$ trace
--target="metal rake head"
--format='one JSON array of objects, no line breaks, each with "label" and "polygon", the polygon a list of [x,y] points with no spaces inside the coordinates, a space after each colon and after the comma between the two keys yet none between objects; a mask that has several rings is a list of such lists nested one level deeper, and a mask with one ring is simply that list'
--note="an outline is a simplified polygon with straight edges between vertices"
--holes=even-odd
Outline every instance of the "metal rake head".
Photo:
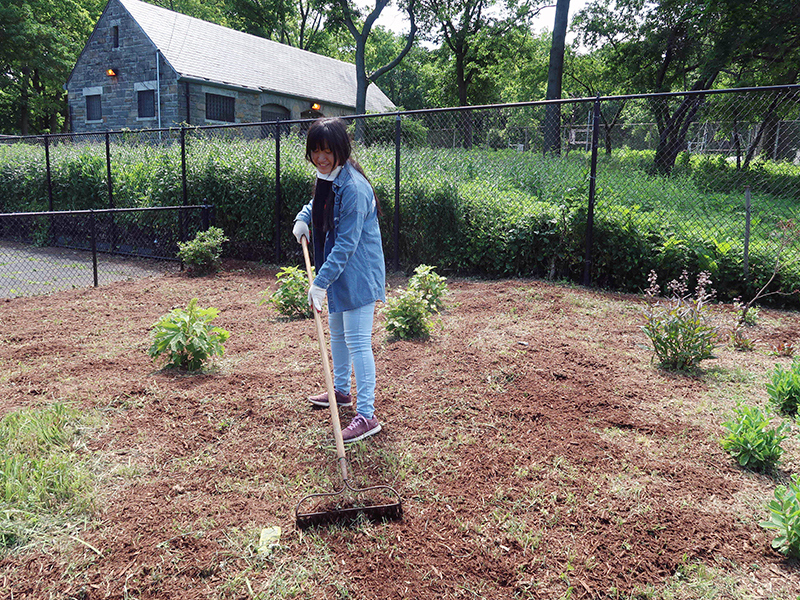
[{"label": "metal rake head", "polygon": [[[342,488],[335,492],[310,494],[298,501],[295,512],[297,526],[301,529],[306,529],[316,526],[327,526],[337,524],[351,524],[363,518],[371,522],[379,522],[391,520],[402,520],[403,515],[401,499],[397,491],[389,486],[373,486],[365,488],[353,488],[346,479]],[[397,501],[388,503],[375,504],[364,506],[338,506],[337,498],[345,499],[346,489],[356,495],[363,495],[369,493],[382,493],[391,495]],[[333,507],[322,510],[309,512],[301,510],[301,505],[315,499]]]}]

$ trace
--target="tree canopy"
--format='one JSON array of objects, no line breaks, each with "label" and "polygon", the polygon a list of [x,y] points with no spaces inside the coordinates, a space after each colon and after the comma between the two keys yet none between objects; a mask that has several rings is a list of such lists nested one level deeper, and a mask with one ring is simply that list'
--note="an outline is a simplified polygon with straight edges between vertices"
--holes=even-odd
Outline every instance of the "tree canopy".
[{"label": "tree canopy", "polygon": [[[545,98],[552,45],[552,30],[534,34],[531,20],[544,5],[544,0],[415,0],[398,8],[410,11],[419,30],[412,36],[395,33],[376,23],[390,0],[377,0],[372,9],[360,10],[352,0],[148,0],[166,8],[284,43],[356,63],[359,75],[359,98],[365,98],[367,86],[376,82],[396,104],[409,109],[538,100]],[[653,92],[796,83],[800,69],[800,4],[794,0],[592,0],[568,25],[579,35],[575,44],[565,46],[561,97]],[[63,131],[68,124],[64,84],[106,3],[101,0],[0,0],[0,59],[5,76],[0,81],[0,133],[23,134]],[[683,141],[681,133],[698,108],[690,98],[683,104],[652,100],[649,111],[663,141],[658,154],[662,170],[668,172]],[[609,132],[625,109],[624,104],[604,106],[603,121]]]}]

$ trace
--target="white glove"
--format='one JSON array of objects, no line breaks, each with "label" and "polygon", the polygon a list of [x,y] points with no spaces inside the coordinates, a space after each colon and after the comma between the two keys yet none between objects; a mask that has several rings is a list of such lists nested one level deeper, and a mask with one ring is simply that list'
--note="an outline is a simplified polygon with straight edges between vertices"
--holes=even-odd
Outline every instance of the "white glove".
[{"label": "white glove", "polygon": [[308,296],[308,300],[309,304],[313,306],[318,312],[322,312],[322,304],[326,296],[326,290],[313,284],[309,288]]},{"label": "white glove", "polygon": [[301,239],[304,235],[308,241],[310,240],[309,233],[309,229],[308,224],[301,219],[294,222],[293,233],[296,238],[298,243],[302,243]]}]

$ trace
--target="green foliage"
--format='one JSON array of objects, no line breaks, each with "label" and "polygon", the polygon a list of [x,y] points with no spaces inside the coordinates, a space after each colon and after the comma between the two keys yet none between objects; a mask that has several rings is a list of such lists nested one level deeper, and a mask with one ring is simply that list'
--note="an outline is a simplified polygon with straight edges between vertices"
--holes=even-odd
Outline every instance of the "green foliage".
[{"label": "green foliage", "polygon": [[748,335],[744,327],[737,324],[732,330],[730,336],[731,344],[736,351],[751,351],[755,350],[755,340]]},{"label": "green foliage", "polygon": [[794,416],[798,415],[798,409],[800,406],[800,361],[794,360],[789,369],[785,369],[780,365],[776,365],[772,375],[771,381],[767,383],[766,387],[770,400],[781,413]]},{"label": "green foliage", "polygon": [[788,427],[784,422],[776,428],[770,428],[770,421],[767,415],[758,407],[740,406],[735,409],[736,418],[722,424],[730,432],[721,440],[722,447],[734,457],[741,466],[761,471],[767,471],[773,468],[783,453],[781,442],[788,436]]},{"label": "green foliage", "polygon": [[700,273],[694,297],[688,293],[688,276],[685,271],[680,279],[670,282],[671,297],[663,300],[654,300],[659,291],[656,274],[651,272],[646,305],[644,312],[646,323],[642,328],[652,343],[655,354],[664,368],[675,370],[692,370],[704,359],[712,358],[718,337],[718,332],[709,319],[707,303],[713,296],[713,291],[708,291],[707,286],[711,283],[707,273]]},{"label": "green foliage", "polygon": [[148,353],[155,360],[162,356],[166,358],[166,367],[182,368],[192,371],[200,370],[206,362],[215,355],[222,356],[224,352],[223,344],[229,337],[229,332],[219,327],[213,327],[209,324],[218,316],[218,310],[212,307],[204,309],[197,306],[197,298],[193,298],[188,305],[187,310],[173,309],[153,325],[152,335],[153,341]]},{"label": "green foliage", "polygon": [[427,304],[430,312],[439,312],[444,306],[444,298],[449,292],[446,282],[446,278],[439,275],[434,271],[436,267],[428,265],[420,265],[414,269],[414,273],[409,280],[408,289],[419,291]]},{"label": "green foliage", "polygon": [[734,309],[739,321],[740,325],[753,326],[757,325],[760,310],[759,306],[754,304],[750,306],[747,306],[741,302],[741,299],[734,299]]},{"label": "green foliage", "polygon": [[774,499],[768,505],[770,513],[770,520],[759,523],[762,528],[775,531],[779,534],[771,543],[772,547],[788,557],[800,558],[800,476],[794,473],[788,486],[780,485],[775,488]]},{"label": "green foliage", "polygon": [[193,240],[185,242],[178,242],[179,249],[177,255],[187,266],[190,272],[197,274],[204,274],[216,271],[219,266],[219,261],[222,251],[222,244],[229,241],[221,228],[211,226],[205,231],[198,232]]},{"label": "green foliage", "polygon": [[[641,292],[641,273],[653,270],[666,282],[683,272],[709,271],[721,300],[752,296],[772,278],[777,242],[774,233],[780,223],[795,216],[786,192],[800,185],[800,168],[787,162],[761,161],[745,172],[728,161],[715,161],[710,173],[705,158],[683,153],[671,177],[651,175],[654,151],[627,149],[598,157],[598,181],[595,202],[591,279],[595,285],[632,292]],[[588,153],[574,149],[560,158],[529,151],[423,147],[407,139],[401,150],[399,262],[404,265],[437,264],[443,272],[497,276],[548,277],[583,280],[588,192]],[[202,130],[188,129],[187,134],[187,198],[190,204],[215,204],[216,224],[231,238],[225,252],[234,259],[271,260],[275,246],[275,142],[271,138],[245,139],[234,131],[213,138]],[[112,176],[116,207],[147,207],[181,204],[180,147],[176,142],[157,146],[141,144],[133,132],[112,138]],[[55,209],[106,208],[108,200],[104,169],[105,144],[88,142],[80,145],[58,144],[51,148]],[[0,145],[0,209],[9,212],[46,210],[48,201],[43,152],[38,145]],[[281,139],[282,223],[288,224],[310,197],[314,174],[304,157],[303,138],[294,131]],[[394,148],[381,142],[366,146],[356,145],[357,157],[368,174],[384,209],[381,224],[386,257],[394,255],[392,220],[395,208]],[[784,264],[765,292],[800,289],[800,265],[796,247],[786,248]],[[751,184],[753,205],[760,207],[751,229],[748,280],[743,278],[744,239],[741,188]],[[516,125],[527,129],[535,114],[520,110],[486,127],[504,127],[510,142],[518,141]],[[797,305],[800,295],[772,295],[762,304]],[[715,187],[719,169],[738,182],[727,191]],[[296,247],[289,226],[280,227],[282,249]],[[377,118],[374,125],[392,130],[394,118]],[[403,118],[404,127],[424,126],[424,119]],[[761,174],[750,183],[751,170]]]},{"label": "green foliage", "polygon": [[429,338],[434,326],[428,303],[420,290],[409,289],[405,290],[400,289],[397,295],[387,299],[383,312],[386,316],[386,329],[392,335],[401,339]]},{"label": "green foliage", "polygon": [[58,515],[80,514],[90,511],[92,506],[92,476],[77,453],[83,419],[80,411],[59,403],[40,408],[25,409],[7,414],[0,421],[0,549],[20,545]]},{"label": "green foliage", "polygon": [[[394,116],[368,119],[364,123],[364,138],[367,144],[382,144],[394,147],[396,140],[396,118]],[[408,147],[419,147],[427,142],[428,129],[422,121],[411,118],[401,119],[401,143]]]},{"label": "green foliage", "polygon": [[313,314],[308,299],[308,281],[306,272],[294,266],[290,266],[281,269],[276,276],[279,285],[277,290],[270,295],[265,291],[259,304],[269,301],[279,313],[290,318],[311,318]]}]

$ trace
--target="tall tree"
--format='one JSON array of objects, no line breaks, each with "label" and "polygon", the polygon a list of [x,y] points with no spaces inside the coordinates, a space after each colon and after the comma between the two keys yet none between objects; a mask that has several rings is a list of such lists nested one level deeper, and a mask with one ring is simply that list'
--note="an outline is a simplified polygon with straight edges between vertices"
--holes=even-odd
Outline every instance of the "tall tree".
[{"label": "tall tree", "polygon": [[[631,74],[630,80],[640,92],[672,91],[676,88],[698,91],[711,88],[722,75],[732,70],[746,73],[745,66],[763,68],[782,60],[789,64],[798,57],[800,46],[800,4],[793,0],[754,0],[748,3],[737,0],[662,0],[652,3],[641,0],[596,0],[576,18],[576,27],[580,29],[584,43],[593,47],[606,46],[612,49],[615,60],[626,66]],[[684,148],[689,127],[706,100],[703,95],[691,95],[676,103],[665,99],[653,99],[650,105],[659,130],[659,141],[655,157],[655,167],[662,173],[670,173],[678,153]],[[784,75],[796,79],[797,74],[786,68]]]},{"label": "tall tree", "polygon": [[[546,100],[556,100],[561,98],[565,46],[570,0],[557,0],[548,74],[548,80]],[[560,154],[561,138],[561,108],[559,103],[546,104],[544,127],[544,146],[545,152]]]},{"label": "tall tree", "polygon": [[[366,57],[366,50],[369,37],[375,22],[390,0],[376,0],[374,9],[361,21],[361,12],[351,4],[349,0],[337,0],[342,11],[342,20],[355,41],[356,91],[356,114],[364,114],[366,110],[367,87],[382,75],[396,67],[411,49],[417,32],[415,9],[415,0],[410,0],[404,7],[409,17],[410,23],[410,29],[404,47],[397,56],[387,63],[367,74]],[[356,123],[355,138],[361,139],[363,131],[363,122],[359,119]]]},{"label": "tall tree", "polygon": [[447,47],[453,55],[457,90],[458,106],[470,105],[470,86],[489,63],[497,64],[496,54],[501,48],[509,46],[502,44],[505,38],[513,29],[526,26],[538,10],[535,2],[524,0],[520,2],[516,0],[423,0],[422,16],[430,39]]},{"label": "tall tree", "polygon": [[23,0],[0,0],[0,67],[3,75],[0,79],[0,91],[14,113],[12,129],[6,133],[29,134],[64,130],[68,123],[66,96],[63,86],[103,7],[103,0]]},{"label": "tall tree", "polygon": [[325,0],[227,0],[231,17],[231,26],[245,32],[307,50],[316,51],[323,50],[325,45],[323,39],[326,33],[332,33],[331,26],[336,27],[336,20],[327,18],[325,14],[330,12],[330,3]]}]

